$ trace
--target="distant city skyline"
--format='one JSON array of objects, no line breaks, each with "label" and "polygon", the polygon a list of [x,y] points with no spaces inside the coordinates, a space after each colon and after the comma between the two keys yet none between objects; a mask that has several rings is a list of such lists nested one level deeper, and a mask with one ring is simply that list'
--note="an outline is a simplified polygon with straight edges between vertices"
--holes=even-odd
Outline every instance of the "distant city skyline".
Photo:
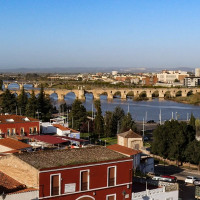
[{"label": "distant city skyline", "polygon": [[0,1],[0,69],[25,68],[25,69],[44,68],[51,68],[54,70],[64,68],[91,68],[100,72],[102,68],[114,69],[145,68],[190,68],[192,69],[200,67],[200,61],[199,57],[200,47],[200,0],[195,0],[191,1],[185,0],[163,1],[165,0],[134,0],[130,1],[126,0],[68,0],[64,1],[50,0],[32,0],[28,1],[24,0],[9,0],[7,1]]}]

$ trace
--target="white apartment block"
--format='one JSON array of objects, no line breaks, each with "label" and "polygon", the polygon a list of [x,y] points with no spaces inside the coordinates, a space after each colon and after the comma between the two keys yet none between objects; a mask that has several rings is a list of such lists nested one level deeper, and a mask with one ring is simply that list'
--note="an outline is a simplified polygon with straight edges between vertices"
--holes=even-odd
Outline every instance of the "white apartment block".
[{"label": "white apartment block", "polygon": [[189,87],[195,87],[200,85],[200,77],[185,77],[184,82],[184,86]]},{"label": "white apartment block", "polygon": [[162,72],[157,74],[158,81],[160,82],[169,83],[173,83],[175,80],[176,79],[180,81],[182,83],[184,82],[184,78],[189,76],[189,75],[186,71],[182,71],[178,70],[179,71],[173,71],[163,70]]}]

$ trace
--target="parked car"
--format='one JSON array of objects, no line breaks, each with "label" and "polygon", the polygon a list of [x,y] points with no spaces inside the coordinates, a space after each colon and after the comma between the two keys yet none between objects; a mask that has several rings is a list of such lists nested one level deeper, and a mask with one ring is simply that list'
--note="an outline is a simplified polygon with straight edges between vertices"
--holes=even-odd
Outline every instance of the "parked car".
[{"label": "parked car", "polygon": [[146,122],[148,123],[157,123],[153,120],[149,120],[149,121]]},{"label": "parked car", "polygon": [[188,183],[193,184],[196,179],[197,181],[197,178],[193,176],[187,176],[185,180],[186,185]]},{"label": "parked car", "polygon": [[168,175],[161,175],[161,177],[170,179],[175,182],[177,181],[177,177]]},{"label": "parked car", "polygon": [[196,179],[193,183],[196,187],[197,185],[200,186],[200,179]]}]

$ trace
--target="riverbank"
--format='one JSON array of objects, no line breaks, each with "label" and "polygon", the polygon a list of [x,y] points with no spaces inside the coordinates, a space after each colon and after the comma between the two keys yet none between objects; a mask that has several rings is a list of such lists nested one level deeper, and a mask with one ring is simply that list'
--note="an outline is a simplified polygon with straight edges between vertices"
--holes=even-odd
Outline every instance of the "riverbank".
[{"label": "riverbank", "polygon": [[190,104],[198,106],[200,105],[200,94],[198,93],[194,94],[193,94],[189,96],[185,97],[178,96],[178,97],[172,98],[168,98],[165,100],[169,100],[174,101],[179,103]]}]

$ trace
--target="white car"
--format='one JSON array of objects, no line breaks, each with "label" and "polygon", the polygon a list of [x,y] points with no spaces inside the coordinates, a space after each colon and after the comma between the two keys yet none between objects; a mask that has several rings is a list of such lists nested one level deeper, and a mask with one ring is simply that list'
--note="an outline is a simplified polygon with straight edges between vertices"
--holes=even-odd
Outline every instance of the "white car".
[{"label": "white car", "polygon": [[197,181],[197,178],[193,176],[187,176],[185,180],[186,185],[188,183],[193,184],[196,179]]}]

